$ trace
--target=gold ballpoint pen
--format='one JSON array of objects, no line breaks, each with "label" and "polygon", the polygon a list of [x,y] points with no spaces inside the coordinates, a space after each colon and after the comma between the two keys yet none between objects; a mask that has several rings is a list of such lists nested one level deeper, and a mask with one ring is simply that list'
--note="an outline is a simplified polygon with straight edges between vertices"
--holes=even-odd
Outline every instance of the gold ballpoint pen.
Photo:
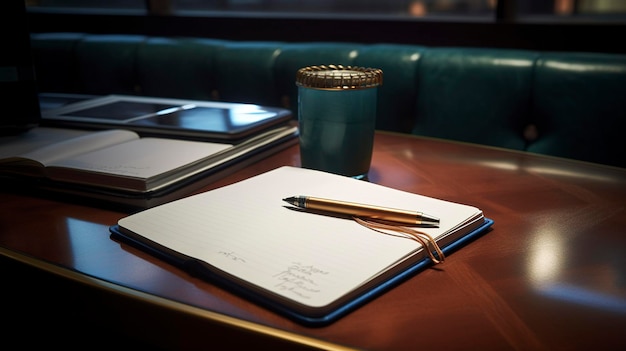
[{"label": "gold ballpoint pen", "polygon": [[410,225],[428,225],[435,226],[439,224],[439,219],[421,212],[397,209],[377,206],[336,200],[307,196],[291,196],[293,197],[284,198],[283,201],[300,208],[323,211],[333,213],[373,219]]}]

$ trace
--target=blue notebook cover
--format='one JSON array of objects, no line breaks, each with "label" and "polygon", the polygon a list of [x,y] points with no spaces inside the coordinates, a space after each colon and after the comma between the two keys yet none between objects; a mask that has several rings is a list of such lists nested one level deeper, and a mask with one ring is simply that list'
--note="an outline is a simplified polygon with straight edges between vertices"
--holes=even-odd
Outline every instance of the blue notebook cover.
[{"label": "blue notebook cover", "polygon": [[[298,323],[312,327],[320,327],[330,324],[372,300],[401,283],[415,274],[431,266],[433,262],[430,258],[426,258],[416,263],[382,283],[364,292],[360,295],[327,313],[320,315],[314,313],[308,314],[297,311],[286,305],[270,299],[247,287],[244,282],[218,274],[207,268],[205,264],[152,242],[148,242],[124,233],[117,224],[110,227],[111,237],[125,243],[138,248],[179,268],[194,276],[216,284],[245,298],[280,314]],[[446,256],[471,242],[488,231],[495,221],[485,217],[483,224],[474,230],[446,246],[441,248]]]}]

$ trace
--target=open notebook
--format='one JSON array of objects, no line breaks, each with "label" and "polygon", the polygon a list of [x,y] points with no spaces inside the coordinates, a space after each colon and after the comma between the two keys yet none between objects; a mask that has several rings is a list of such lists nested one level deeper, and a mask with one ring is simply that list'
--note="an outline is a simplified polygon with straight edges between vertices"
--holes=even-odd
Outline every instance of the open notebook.
[{"label": "open notebook", "polygon": [[295,210],[281,199],[294,195],[308,195],[390,207],[423,211],[440,218],[440,227],[418,228],[433,237],[446,253],[460,246],[489,227],[493,223],[476,207],[418,195],[339,175],[289,166],[285,166],[233,184],[162,205],[121,218],[111,229],[112,237],[143,249],[195,275],[222,285],[262,305],[307,325],[323,325],[333,321],[419,270],[432,263],[423,247],[416,241],[375,231],[349,219]]},{"label": "open notebook", "polygon": [[263,132],[236,144],[166,138],[142,137],[135,132],[123,129],[92,131],[73,129],[38,127],[19,135],[0,137],[0,180],[16,182],[16,186],[29,190],[79,196],[134,207],[144,208],[167,202],[186,195],[219,178],[297,142],[297,126],[281,126]]}]

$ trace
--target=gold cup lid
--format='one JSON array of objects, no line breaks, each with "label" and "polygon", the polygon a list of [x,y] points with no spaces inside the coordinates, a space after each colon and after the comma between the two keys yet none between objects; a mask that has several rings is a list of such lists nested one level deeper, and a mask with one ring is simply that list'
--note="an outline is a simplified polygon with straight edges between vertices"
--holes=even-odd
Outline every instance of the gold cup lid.
[{"label": "gold cup lid", "polygon": [[376,68],[368,68],[351,66],[335,65],[320,65],[318,66],[310,66],[299,69],[296,75],[296,85],[303,87],[316,89],[329,90],[350,90],[372,88],[382,85],[383,77],[383,70]]}]

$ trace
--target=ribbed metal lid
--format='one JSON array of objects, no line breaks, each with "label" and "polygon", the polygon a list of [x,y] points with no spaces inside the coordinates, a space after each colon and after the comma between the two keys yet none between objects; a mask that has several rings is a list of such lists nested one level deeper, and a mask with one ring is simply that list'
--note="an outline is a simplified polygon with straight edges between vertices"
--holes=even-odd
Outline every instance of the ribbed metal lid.
[{"label": "ribbed metal lid", "polygon": [[340,90],[363,89],[375,87],[382,85],[383,77],[383,71],[380,69],[338,65],[320,65],[318,66],[310,66],[299,69],[296,75],[296,84],[303,87],[328,90]]}]

